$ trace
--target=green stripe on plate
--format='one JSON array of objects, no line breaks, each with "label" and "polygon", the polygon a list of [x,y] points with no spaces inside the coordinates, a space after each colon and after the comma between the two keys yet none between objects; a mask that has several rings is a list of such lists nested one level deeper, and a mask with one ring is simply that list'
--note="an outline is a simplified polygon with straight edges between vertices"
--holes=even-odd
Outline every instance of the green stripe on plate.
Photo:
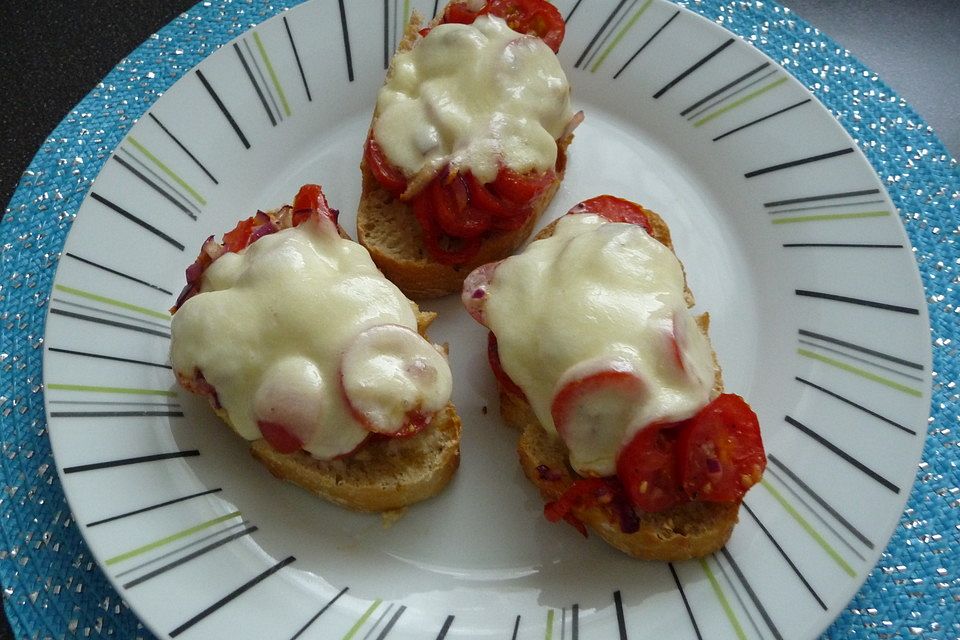
[{"label": "green stripe on plate", "polygon": [[772,220],[772,224],[785,224],[809,222],[839,220],[884,217],[891,215],[889,211],[866,211],[868,212],[848,213],[832,213],[801,216],[783,217],[779,217]]},{"label": "green stripe on plate", "polygon": [[342,638],[342,640],[349,640],[355,636],[357,632],[379,606],[382,602],[382,599],[377,599],[372,603],[364,613]]},{"label": "green stripe on plate", "polygon": [[108,393],[138,395],[156,395],[170,397],[176,397],[176,392],[169,390],[116,387],[74,384],[49,383],[45,385],[47,389],[53,390],[74,391],[100,393]]},{"label": "green stripe on plate", "polygon": [[220,523],[240,516],[242,514],[238,510],[229,514],[224,515],[207,521],[136,548],[105,560],[105,565],[112,565],[161,547],[175,541],[179,540]]},{"label": "green stripe on plate", "polygon": [[720,603],[737,636],[741,640],[747,640],[747,637],[730,603],[726,597],[718,580],[704,558],[700,558],[699,562],[710,583],[712,588]]},{"label": "green stripe on plate", "polygon": [[878,383],[915,397],[922,397],[922,391],[902,384],[861,368],[799,347],[797,351],[800,355],[829,365]]},{"label": "green stripe on plate", "polygon": [[786,499],[783,495],[764,478],[761,483],[781,505],[801,526],[827,553],[845,572],[852,577],[856,577],[856,573],[852,567],[848,564],[835,548],[826,541],[813,527]]},{"label": "green stripe on plate", "polygon": [[53,287],[57,290],[73,295],[91,300],[100,302],[153,317],[169,321],[170,319],[170,314],[125,302],[112,298],[75,288],[57,284]]},{"label": "green stripe on plate", "polygon": [[597,60],[590,69],[591,73],[596,72],[605,60],[613,50],[620,42],[629,30],[652,3],[652,0],[647,0],[644,3],[631,18],[620,30],[611,42],[605,49]]},{"label": "green stripe on plate", "polygon": [[206,200],[191,186],[164,163],[137,140],[132,136],[128,136],[127,140],[162,171],[186,190],[196,201],[202,205],[206,205]]},{"label": "green stripe on plate", "polygon": [[261,57],[264,62],[272,82],[278,94],[284,109],[285,114],[289,117],[291,114],[291,110],[280,82],[258,32],[254,32],[253,36]]},{"label": "green stripe on plate", "polygon": [[726,106],[694,122],[694,127],[699,127],[721,115],[730,111],[738,107],[787,81],[789,77],[785,76],[779,79],[761,87],[754,91],[749,93]]},{"label": "green stripe on plate", "polygon": [[555,612],[553,609],[548,609],[546,619],[545,640],[552,640],[553,636],[553,632]]}]

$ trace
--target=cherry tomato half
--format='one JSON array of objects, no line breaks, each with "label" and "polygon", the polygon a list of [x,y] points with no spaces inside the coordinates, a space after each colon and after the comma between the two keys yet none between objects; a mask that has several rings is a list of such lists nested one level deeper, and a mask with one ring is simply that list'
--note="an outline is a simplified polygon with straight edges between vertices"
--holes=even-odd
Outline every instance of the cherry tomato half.
[{"label": "cherry tomato half", "polygon": [[371,133],[366,140],[364,155],[367,166],[379,184],[395,197],[399,197],[406,189],[407,185],[406,179],[400,170],[391,164]]},{"label": "cherry tomato half", "polygon": [[716,502],[731,502],[740,500],[749,488],[758,482],[766,466],[766,460],[757,417],[750,407],[741,397],[734,394],[722,394],[687,422],[681,431],[677,445],[680,481],[686,494],[692,499]]},{"label": "cherry tomato half", "polygon": [[537,36],[556,53],[559,49],[565,35],[565,23],[559,11],[550,3],[545,0],[489,0],[483,12],[503,18],[510,28],[520,33]]},{"label": "cherry tomato half", "polygon": [[625,222],[641,226],[648,234],[652,234],[652,227],[644,208],[637,204],[625,199],[609,195],[601,195],[582,202],[571,208],[570,213],[594,213],[611,222]]},{"label": "cherry tomato half", "polygon": [[641,429],[620,453],[617,460],[617,474],[632,504],[643,511],[658,512],[688,501],[680,486],[677,458],[677,424],[654,424]]}]

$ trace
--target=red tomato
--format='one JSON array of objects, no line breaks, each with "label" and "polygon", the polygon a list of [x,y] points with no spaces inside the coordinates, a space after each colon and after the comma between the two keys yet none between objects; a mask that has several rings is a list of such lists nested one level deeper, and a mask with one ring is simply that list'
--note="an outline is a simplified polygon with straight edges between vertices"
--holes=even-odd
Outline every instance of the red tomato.
[{"label": "red tomato", "polygon": [[407,185],[406,179],[400,170],[391,164],[373,137],[372,131],[365,144],[364,156],[368,168],[381,186],[395,197],[399,197],[406,189]]},{"label": "red tomato", "polygon": [[287,454],[296,452],[301,449],[304,443],[282,425],[277,423],[265,421],[258,421],[257,423],[263,437],[270,445],[275,450],[279,453]]},{"label": "red tomato", "polygon": [[292,222],[294,226],[298,225],[309,217],[312,213],[317,213],[336,222],[338,216],[338,212],[330,208],[325,196],[319,184],[305,184],[300,189],[294,199],[293,204],[293,217]]},{"label": "red tomato", "polygon": [[510,28],[520,33],[537,36],[555,52],[557,52],[563,40],[565,31],[565,24],[559,11],[551,4],[545,0],[490,0],[481,13],[488,13],[503,18]]},{"label": "red tomato", "polygon": [[505,167],[501,167],[494,181],[489,185],[493,192],[516,207],[526,207],[549,186],[556,176],[554,171],[547,171],[541,174],[520,174]]},{"label": "red tomato", "polygon": [[643,207],[630,201],[610,195],[601,195],[582,202],[570,209],[569,213],[594,213],[611,222],[625,222],[635,224],[642,227],[648,234],[652,234],[652,227]]},{"label": "red tomato", "polygon": [[680,488],[679,473],[676,456],[677,446],[677,424],[654,424],[644,428],[636,434],[630,442],[620,453],[617,460],[617,474],[632,504],[643,511],[659,512],[689,500]]},{"label": "red tomato", "polygon": [[681,431],[677,445],[680,478],[684,490],[691,499],[715,502],[731,502],[740,500],[749,488],[758,482],[766,466],[766,459],[756,415],[742,397],[732,394],[722,394],[686,423]]},{"label": "red tomato", "polygon": [[242,220],[236,225],[234,229],[224,234],[222,243],[225,249],[229,252],[238,252],[247,246],[255,225],[254,217],[250,217]]},{"label": "red tomato", "polygon": [[461,239],[453,238],[444,234],[433,217],[431,202],[426,198],[415,198],[411,203],[414,214],[421,228],[423,242],[427,252],[433,259],[442,264],[451,265],[464,264],[478,252],[480,247],[480,238]]},{"label": "red tomato", "polygon": [[487,353],[490,366],[495,377],[502,388],[506,391],[521,398],[525,398],[525,395],[521,388],[515,383],[503,369],[499,356],[498,343],[496,337],[492,331],[488,333],[488,346]]},{"label": "red tomato", "polygon": [[442,174],[436,178],[419,194],[414,198],[429,198],[432,204],[434,218],[441,229],[450,236],[458,238],[474,238],[480,236],[490,228],[490,214],[472,204],[466,181],[458,174],[451,177]]},{"label": "red tomato", "polygon": [[472,24],[480,13],[471,10],[466,2],[453,2],[448,5],[444,11],[441,23]]}]

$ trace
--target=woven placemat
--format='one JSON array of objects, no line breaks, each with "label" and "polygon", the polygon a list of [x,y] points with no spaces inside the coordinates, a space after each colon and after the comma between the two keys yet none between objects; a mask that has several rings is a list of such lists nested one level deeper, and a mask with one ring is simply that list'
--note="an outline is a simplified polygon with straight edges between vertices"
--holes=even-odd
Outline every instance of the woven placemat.
[{"label": "woven placemat", "polygon": [[[44,418],[41,377],[42,327],[57,259],[72,221],[94,177],[131,126],[167,88],[220,45],[299,1],[281,0],[268,4],[217,0],[200,3],[160,31],[120,63],[54,130],[25,173],[0,225],[0,368],[0,434],[4,488],[0,501],[0,572],[7,615],[18,638],[111,636],[121,638],[152,638],[109,584],[84,543],[69,510],[54,467]],[[909,503],[889,544],[863,587],[825,634],[832,638],[960,638],[960,475],[956,433],[960,402],[956,382],[959,377],[957,285],[960,281],[960,248],[955,243],[960,232],[960,170],[932,131],[908,105],[844,49],[780,5],[768,2],[725,2],[705,0],[683,4],[748,40],[783,66],[811,90],[853,136],[881,178],[897,208],[914,247],[929,306],[934,363],[932,413],[925,448]]]}]

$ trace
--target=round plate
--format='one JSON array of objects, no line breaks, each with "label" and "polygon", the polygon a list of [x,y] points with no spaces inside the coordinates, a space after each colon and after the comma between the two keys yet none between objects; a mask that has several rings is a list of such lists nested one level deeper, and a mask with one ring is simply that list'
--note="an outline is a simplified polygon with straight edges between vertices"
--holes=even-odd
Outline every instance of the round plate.
[{"label": "round plate", "polygon": [[863,155],[827,111],[778,64],[714,24],[663,0],[622,2],[588,10],[572,0],[558,3],[569,24],[560,56],[585,119],[571,148],[567,177],[542,223],[587,197],[607,192],[641,202],[667,219],[699,307],[712,315],[712,335],[729,390],[746,396],[760,416],[770,462],[763,482],[748,494],[730,544],[708,559],[672,564],[637,562],[568,527],[546,523],[536,489],[522,478],[514,451],[516,435],[500,422],[494,385],[485,363],[485,335],[452,298],[425,304],[441,314],[430,337],[450,343],[456,402],[464,422],[462,469],[441,496],[411,508],[396,523],[344,511],[272,478],[202,401],[178,390],[168,365],[169,308],[203,239],[230,229],[238,218],[288,202],[303,182],[320,182],[348,231],[353,229],[362,143],[384,70],[410,10],[433,14],[434,2],[334,3],[314,0],[269,20],[213,53],[174,85],[131,129],[105,165],[76,216],[51,293],[44,352],[45,401],[57,471],[88,544],[107,576],[153,632],[162,637],[302,638],[547,637],[814,638],[840,612],[874,565],[906,502],[921,449],[930,401],[928,319],[918,272],[896,210]]}]

